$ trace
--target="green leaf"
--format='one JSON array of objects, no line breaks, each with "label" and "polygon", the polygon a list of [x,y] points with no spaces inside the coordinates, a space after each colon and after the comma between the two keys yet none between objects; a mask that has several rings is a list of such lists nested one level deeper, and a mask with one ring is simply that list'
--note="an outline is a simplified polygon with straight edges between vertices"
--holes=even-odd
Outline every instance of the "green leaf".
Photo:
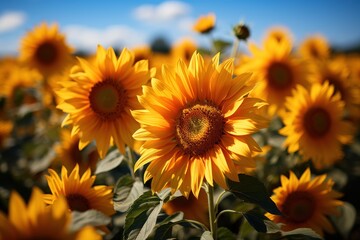
[{"label": "green leaf", "polygon": [[236,237],[234,233],[229,230],[230,229],[223,227],[221,227],[217,229],[217,238],[223,240],[236,240]]},{"label": "green leaf", "polygon": [[142,181],[139,179],[134,179],[129,175],[125,175],[120,178],[117,183],[115,189],[113,202],[114,200],[114,209],[117,211],[122,212],[126,212],[136,199],[142,195],[144,191],[144,187]]},{"label": "green leaf", "polygon": [[114,149],[114,150],[107,154],[107,156],[103,159],[98,162],[97,165],[95,172],[95,174],[99,174],[100,173],[109,171],[115,168],[120,165],[124,158],[124,156],[117,150],[119,149]]},{"label": "green leaf", "polygon": [[[183,219],[178,221],[174,221],[178,218],[176,217],[175,217],[171,219],[173,220],[167,222],[165,220],[159,224],[155,231],[155,235],[153,239],[156,240],[166,240],[172,238],[172,228],[177,225],[178,225],[184,228],[190,228],[199,230],[203,232],[208,230],[206,228],[205,230],[201,224],[196,224],[196,222]],[[177,216],[180,217],[180,216],[181,215]],[[164,224],[165,221],[166,223]]]},{"label": "green leaf", "polygon": [[216,52],[224,52],[226,49],[232,45],[232,43],[228,41],[225,41],[221,39],[217,39],[213,40],[213,45],[216,50]]},{"label": "green leaf", "polygon": [[200,240],[214,240],[210,231],[205,231],[201,236]]},{"label": "green leaf", "polygon": [[112,219],[108,216],[99,211],[91,209],[84,212],[73,211],[72,213],[72,217],[71,228],[70,226],[71,231],[76,231],[87,225],[98,226],[104,226],[110,223]]},{"label": "green leaf", "polygon": [[123,238],[129,240],[135,239],[138,240],[142,240],[147,238],[153,230],[156,224],[157,218],[162,208],[163,202],[157,195],[153,195],[151,191],[147,191],[137,199],[136,199],[132,205],[129,209],[126,216],[124,230],[123,234]]},{"label": "green leaf", "polygon": [[343,205],[339,207],[340,212],[340,216],[331,216],[331,219],[333,223],[337,226],[336,228],[343,237],[345,239],[347,239],[350,232],[351,231],[356,220],[356,210],[353,205],[345,201]]},{"label": "green leaf", "polygon": [[268,220],[266,217],[260,214],[253,210],[250,210],[250,211],[243,213],[243,215],[249,223],[256,231],[264,233],[267,231],[267,228],[264,222],[264,220]]},{"label": "green leaf", "polygon": [[256,177],[250,176],[243,174],[238,174],[239,182],[235,182],[228,179],[227,180],[229,191],[239,198],[247,202],[253,203],[258,205],[270,213],[278,215],[281,215],[281,213],[274,202],[271,199],[263,183],[259,181]]}]

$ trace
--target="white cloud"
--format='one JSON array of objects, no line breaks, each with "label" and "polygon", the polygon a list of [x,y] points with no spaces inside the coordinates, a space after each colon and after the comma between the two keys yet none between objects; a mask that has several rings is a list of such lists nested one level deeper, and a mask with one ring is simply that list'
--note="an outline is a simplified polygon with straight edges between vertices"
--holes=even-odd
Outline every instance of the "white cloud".
[{"label": "white cloud", "polygon": [[100,29],[81,26],[79,25],[72,25],[70,26],[66,26],[63,31],[65,34],[68,42],[77,50],[83,50],[93,52],[95,52],[98,44],[102,45],[104,47],[112,47],[114,48],[127,47],[131,48],[137,45],[144,44],[146,41],[145,37],[142,33],[135,30],[127,26],[121,25],[108,26],[108,27]]},{"label": "white cloud", "polygon": [[150,22],[164,22],[174,20],[187,15],[191,11],[191,7],[187,4],[179,1],[167,1],[158,5],[154,5],[148,4],[139,6],[134,10],[133,14],[136,19],[140,21]]},{"label": "white cloud", "polygon": [[26,15],[22,12],[6,12],[0,15],[0,33],[9,31],[14,29],[18,27],[24,23],[26,18]]}]

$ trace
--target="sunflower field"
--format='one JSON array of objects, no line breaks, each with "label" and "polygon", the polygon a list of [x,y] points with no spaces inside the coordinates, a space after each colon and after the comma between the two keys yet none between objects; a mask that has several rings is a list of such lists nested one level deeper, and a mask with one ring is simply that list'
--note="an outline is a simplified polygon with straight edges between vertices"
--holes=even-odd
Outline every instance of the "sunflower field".
[{"label": "sunflower field", "polygon": [[93,53],[84,52],[72,46],[58,23],[42,21],[32,27],[21,39],[17,56],[0,56],[0,240],[85,239],[163,240],[168,239],[234,240],[317,239],[360,239],[360,54],[358,50],[340,51],[334,49],[324,35],[314,34],[296,45],[290,28],[276,25],[266,30],[260,44],[250,41],[253,27],[245,22],[234,23],[229,34],[233,42],[213,37],[214,31],[218,31],[216,14],[210,12],[200,16],[192,23],[192,31],[208,41],[209,45],[203,47],[190,38],[179,39],[172,45],[159,38],[148,44],[134,47],[105,47],[100,41],[93,49]]}]

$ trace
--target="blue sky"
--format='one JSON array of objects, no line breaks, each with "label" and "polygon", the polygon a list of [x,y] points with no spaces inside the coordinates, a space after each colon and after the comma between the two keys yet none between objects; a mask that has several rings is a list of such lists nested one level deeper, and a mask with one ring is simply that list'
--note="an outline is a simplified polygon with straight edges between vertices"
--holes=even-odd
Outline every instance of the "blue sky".
[{"label": "blue sky", "polygon": [[156,36],[160,35],[164,36],[171,42],[175,42],[184,37],[190,37],[197,41],[199,45],[206,45],[208,40],[191,31],[191,25],[199,16],[212,12],[216,14],[217,20],[214,36],[228,40],[232,40],[231,31],[232,26],[242,20],[251,27],[251,41],[259,43],[267,30],[273,26],[284,26],[290,30],[295,40],[295,45],[308,36],[319,33],[326,37],[332,45],[344,48],[360,43],[360,31],[358,25],[360,21],[360,0],[346,0],[282,1],[278,0],[266,1],[237,0],[191,1],[134,1],[106,0],[102,1],[80,0],[13,0],[11,1],[3,1],[0,6],[0,55],[17,53],[20,38],[36,25],[43,21],[50,23],[58,23],[61,31],[65,34],[68,42],[77,49],[82,50],[95,51],[97,44],[116,47],[132,47],[150,42]]}]

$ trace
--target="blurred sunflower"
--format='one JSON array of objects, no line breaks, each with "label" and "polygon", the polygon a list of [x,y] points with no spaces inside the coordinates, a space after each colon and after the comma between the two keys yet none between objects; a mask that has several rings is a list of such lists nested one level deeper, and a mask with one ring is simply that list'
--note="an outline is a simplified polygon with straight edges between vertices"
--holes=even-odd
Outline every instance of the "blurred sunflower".
[{"label": "blurred sunflower", "polygon": [[21,67],[17,67],[13,68],[13,70],[8,76],[8,78],[4,79],[0,79],[1,88],[0,90],[0,94],[6,98],[6,106],[9,108],[19,107],[24,104],[31,104],[37,102],[37,98],[38,98],[36,90],[39,85],[39,83],[42,79],[42,77],[36,70],[32,70],[27,68]]},{"label": "blurred sunflower", "polygon": [[331,223],[327,218],[327,216],[340,214],[337,207],[342,205],[343,201],[337,200],[343,195],[333,189],[334,182],[325,175],[318,176],[312,179],[310,170],[308,167],[299,179],[297,177],[291,170],[289,179],[283,175],[281,177],[281,186],[275,189],[271,199],[275,202],[282,214],[283,215],[273,215],[269,213],[266,214],[267,217],[276,223],[283,223],[282,229],[286,231],[292,230],[298,228],[310,228],[323,237],[324,232],[333,233],[334,229]]},{"label": "blurred sunflower", "polygon": [[152,53],[151,48],[147,45],[143,45],[145,46],[139,46],[132,49],[132,51],[134,55],[134,62],[136,62],[142,60],[149,60],[151,57]]},{"label": "blurred sunflower", "polygon": [[14,126],[12,121],[8,121],[0,120],[0,150],[2,150],[7,144],[6,140],[9,138]]},{"label": "blurred sunflower", "polygon": [[96,178],[96,175],[91,176],[91,171],[89,168],[81,177],[79,174],[79,167],[77,164],[68,177],[67,168],[62,167],[61,174],[61,179],[54,170],[50,169],[48,170],[50,175],[47,175],[46,177],[51,193],[43,196],[45,203],[52,205],[60,198],[65,196],[70,210],[83,212],[92,209],[97,210],[109,216],[113,215],[115,213],[112,200],[113,195],[111,186],[100,185],[92,187]]},{"label": "blurred sunflower", "polygon": [[71,217],[65,198],[60,198],[55,202],[53,206],[49,207],[43,202],[41,189],[34,187],[28,205],[26,206],[25,202],[17,192],[12,192],[9,201],[9,214],[8,219],[4,214],[0,212],[0,239],[7,240],[15,240],[19,239],[23,240],[44,239],[56,239],[60,240],[65,239],[84,239],[99,240],[103,238],[95,231],[94,227],[85,227],[76,232],[70,232]]},{"label": "blurred sunflower", "polygon": [[180,58],[184,60],[184,62],[188,64],[190,60],[193,53],[197,50],[197,46],[195,42],[191,39],[187,38],[185,38],[174,44],[174,45],[171,50],[173,58],[175,58],[175,63]]},{"label": "blurred sunflower", "polygon": [[351,76],[351,71],[349,67],[345,57],[338,56],[338,57],[324,61],[318,64],[314,64],[312,73],[310,76],[311,82],[317,82],[321,83],[328,82],[335,87],[335,93],[339,93],[341,96],[341,100],[345,102],[345,108],[347,117],[360,119],[359,113],[360,103],[360,85],[355,83],[353,78]]},{"label": "blurred sunflower", "polygon": [[274,42],[270,37],[266,45],[270,45],[273,47],[265,47],[263,51],[253,44],[248,45],[253,56],[244,60],[242,65],[239,65],[236,71],[237,75],[246,72],[253,72],[253,81],[256,82],[256,86],[251,94],[255,97],[265,99],[269,104],[269,115],[272,116],[276,113],[280,114],[279,111],[282,111],[285,100],[286,97],[291,96],[291,91],[298,84],[307,86],[306,69],[302,61],[291,54],[292,49],[292,45],[287,41]]},{"label": "blurred sunflower", "polygon": [[206,34],[211,32],[214,29],[216,21],[216,17],[215,14],[211,13],[210,13],[207,15],[200,16],[194,24],[193,26],[193,30],[202,34]]},{"label": "blurred sunflower", "polygon": [[326,83],[322,84],[314,84],[309,91],[299,85],[291,97],[287,98],[285,105],[289,111],[283,116],[283,120],[285,127],[279,130],[280,134],[287,136],[284,143],[290,153],[298,151],[303,157],[305,161],[311,159],[314,165],[318,169],[325,168],[332,165],[343,157],[342,144],[346,144],[351,142],[354,129],[350,122],[343,120],[344,102],[341,101],[340,94],[334,94],[334,87]]},{"label": "blurred sunflower", "polygon": [[49,75],[60,72],[69,64],[71,64],[72,58],[71,54],[73,50],[68,45],[65,40],[65,36],[58,31],[58,25],[54,24],[50,26],[47,25],[47,23],[42,23],[29,32],[23,37],[21,41],[20,52],[20,60],[25,62],[29,66],[38,70],[44,75],[48,76]]},{"label": "blurred sunflower", "polygon": [[184,212],[184,219],[188,219],[198,221],[202,223],[206,226],[209,226],[208,206],[207,201],[207,195],[204,189],[201,189],[197,198],[191,193],[188,198],[181,196],[175,198],[167,202],[163,206],[163,210],[167,213],[165,214],[171,215],[177,212]]},{"label": "blurred sunflower", "polygon": [[286,28],[282,26],[276,26],[271,28],[267,31],[263,41],[263,44],[266,49],[270,49],[277,46],[279,44],[284,44],[290,46],[292,46],[293,42],[293,38],[289,30]]},{"label": "blurred sunflower", "polygon": [[96,168],[96,165],[99,159],[99,156],[95,147],[90,145],[83,149],[84,150],[79,150],[78,146],[80,140],[79,135],[71,136],[71,130],[64,128],[60,132],[60,143],[56,146],[55,150],[58,156],[57,159],[59,163],[69,170],[73,170],[76,165],[80,166],[79,167],[79,174],[82,175],[89,167],[93,173]]},{"label": "blurred sunflower", "polygon": [[63,125],[72,124],[73,126],[72,135],[80,134],[79,150],[84,149],[94,138],[101,159],[105,156],[109,148],[114,142],[123,154],[125,151],[125,144],[132,147],[134,143],[132,135],[140,126],[133,118],[130,112],[131,109],[138,109],[141,107],[136,96],[141,94],[141,86],[147,82],[150,78],[147,61],[144,60],[134,63],[134,57],[132,53],[124,48],[118,59],[112,47],[106,50],[99,45],[97,49],[96,61],[91,62],[78,58],[80,65],[75,67],[71,75],[72,81],[67,81],[62,83],[62,88],[56,92],[61,99],[60,103],[57,107],[69,115],[64,119]]},{"label": "blurred sunflower", "polygon": [[238,172],[247,167],[254,166],[255,162],[252,158],[252,152],[262,150],[250,135],[267,126],[267,121],[257,111],[268,105],[260,99],[247,97],[253,87],[249,82],[250,74],[244,74],[233,78],[233,60],[231,59],[219,64],[220,53],[216,55],[209,64],[205,64],[202,56],[195,52],[192,57],[188,66],[180,58],[176,68],[168,68],[165,64],[162,69],[162,79],[153,78],[150,86],[143,86],[143,95],[138,98],[145,109],[132,111],[134,118],[141,124],[141,128],[134,133],[134,138],[145,142],[140,150],[141,156],[135,164],[135,171],[149,163],[145,173],[144,182],[152,178],[151,187],[154,192],[159,191],[169,184],[173,192],[179,189],[184,197],[188,197],[191,191],[197,199],[204,179],[213,187],[214,181],[222,187],[227,188],[225,177],[238,181]]},{"label": "blurred sunflower", "polygon": [[322,60],[327,59],[330,55],[330,47],[328,43],[326,38],[320,35],[314,35],[310,37],[309,37],[302,42],[301,43],[299,47],[299,52],[302,57],[314,60]]}]

